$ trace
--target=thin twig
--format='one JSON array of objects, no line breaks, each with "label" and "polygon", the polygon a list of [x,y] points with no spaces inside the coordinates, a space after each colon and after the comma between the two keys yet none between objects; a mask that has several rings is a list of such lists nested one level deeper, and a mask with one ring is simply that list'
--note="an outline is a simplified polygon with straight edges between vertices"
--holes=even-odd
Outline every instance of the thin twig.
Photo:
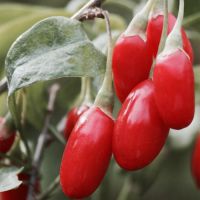
[{"label": "thin twig", "polygon": [[58,175],[55,179],[46,190],[45,192],[40,195],[35,199],[40,200],[44,200],[48,199],[49,195],[50,197],[54,191],[58,188],[60,182],[60,178]]},{"label": "thin twig", "polygon": [[65,125],[67,118],[65,114],[58,123],[56,127],[58,131],[58,132],[62,133],[63,132],[65,128]]},{"label": "thin twig", "polygon": [[1,94],[7,91],[8,87],[7,86],[7,80],[5,76],[0,82],[0,94]]},{"label": "thin twig", "polygon": [[55,101],[57,93],[59,89],[59,85],[57,84],[55,84],[51,86],[49,93],[49,99],[47,108],[47,112],[43,129],[39,137],[34,156],[32,165],[32,169],[29,187],[29,190],[27,200],[34,200],[35,198],[35,189],[34,187],[37,180],[38,172],[38,171],[40,168],[43,154],[46,144],[48,143],[49,135],[48,129],[54,108]]},{"label": "thin twig", "polygon": [[90,0],[87,4],[82,7],[78,12],[74,14],[71,18],[74,19],[80,20],[82,17],[84,12],[85,12],[90,9],[95,8],[100,8],[102,3],[103,3],[104,0]]}]

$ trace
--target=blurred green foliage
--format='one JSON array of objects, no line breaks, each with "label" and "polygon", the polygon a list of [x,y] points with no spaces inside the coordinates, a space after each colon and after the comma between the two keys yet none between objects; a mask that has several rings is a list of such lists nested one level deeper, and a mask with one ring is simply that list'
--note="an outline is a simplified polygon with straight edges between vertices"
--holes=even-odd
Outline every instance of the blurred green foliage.
[{"label": "blurred green foliage", "polygon": [[[138,172],[126,172],[120,169],[113,160],[110,165],[109,170],[103,182],[95,194],[87,199],[98,200],[134,200],[138,199],[145,200],[175,200],[179,199],[184,200],[196,200],[200,199],[200,193],[196,188],[192,179],[190,168],[190,163],[193,143],[189,147],[178,150],[171,149],[169,144],[166,148],[150,166]],[[38,21],[49,16],[58,15],[69,16],[87,1],[85,0],[50,0],[0,0],[0,78],[4,73],[4,60],[10,46],[18,36]],[[45,110],[47,102],[47,88],[55,81],[48,81],[35,84],[25,90],[27,102],[26,112],[27,114],[27,122],[25,130],[27,136],[35,145],[37,137],[43,125],[44,121]],[[133,14],[140,4],[146,1],[138,0],[107,0],[103,6],[112,13],[111,20],[112,28],[118,35],[125,29]],[[58,95],[56,103],[56,107],[52,121],[52,125],[56,125],[59,121],[67,112],[72,105],[80,90],[80,78],[63,78],[58,80],[62,88]],[[45,189],[49,184],[57,176],[64,146],[57,142],[55,142],[46,149],[41,173],[42,189]],[[194,0],[185,0],[185,15],[186,29],[190,38],[191,38],[195,55],[195,65],[199,65],[200,61],[200,16],[197,20],[190,24],[189,20],[196,15],[200,15],[200,1]],[[105,46],[105,26],[102,20],[95,20],[95,22],[88,22],[84,23],[84,27],[91,39],[96,39],[98,36],[98,45]],[[199,68],[195,68],[197,81],[196,90],[197,103],[200,103],[200,90],[199,83],[200,81]],[[6,94],[0,97],[0,114],[4,115],[7,111],[6,102]],[[61,200],[67,199],[59,188],[51,200]],[[94,80],[94,88],[97,89],[101,79]],[[115,113],[117,113],[121,103],[116,102]],[[173,12],[177,13],[177,4]],[[176,0],[175,4],[179,3]]]}]

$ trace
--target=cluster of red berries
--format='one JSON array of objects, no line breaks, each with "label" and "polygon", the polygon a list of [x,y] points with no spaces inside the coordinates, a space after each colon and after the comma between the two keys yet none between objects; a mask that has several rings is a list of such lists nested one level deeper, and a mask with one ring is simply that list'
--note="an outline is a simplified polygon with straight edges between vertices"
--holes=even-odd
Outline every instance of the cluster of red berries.
[{"label": "cluster of red berries", "polygon": [[[65,132],[66,138],[70,137],[64,151],[60,172],[61,184],[64,193],[71,198],[83,198],[92,194],[100,184],[107,170],[112,154],[113,153],[118,164],[123,168],[127,170],[137,170],[143,168],[152,162],[164,146],[170,128],[181,129],[189,125],[193,119],[194,111],[194,79],[192,63],[193,61],[193,53],[190,42],[186,34],[181,25],[183,17],[184,1],[180,0],[180,6],[178,20],[170,12],[168,16],[168,35],[164,49],[161,53],[158,53],[158,48],[160,41],[163,28],[164,14],[161,12],[150,15],[155,0],[149,0],[145,7],[133,19],[126,31],[120,36],[115,45],[114,49],[112,66],[113,72],[115,91],[122,104],[121,109],[115,122],[111,114],[100,105],[96,104],[90,107],[84,108],[80,107],[70,112]],[[154,68],[152,78],[148,78],[153,64]],[[104,92],[104,99],[106,104],[107,97]]]},{"label": "cluster of red berries", "polygon": [[[117,95],[123,104],[119,114],[117,118],[113,136],[113,152],[116,160],[120,166],[128,170],[134,170],[143,168],[155,158],[161,150],[165,143],[170,128],[177,129],[182,129],[190,124],[194,115],[194,79],[192,63],[193,61],[193,55],[191,45],[184,31],[181,27],[182,17],[182,9],[181,5],[178,21],[170,12],[168,16],[168,35],[164,49],[158,56],[157,54],[162,32],[164,17],[163,13],[155,13],[148,21],[144,32],[135,31],[135,35],[129,35],[133,32],[134,26],[139,22],[133,19],[131,26],[118,40],[115,47],[113,59],[113,63],[114,83]],[[153,57],[155,60],[152,78],[148,78],[151,69]],[[141,11],[142,15],[146,14]]]}]

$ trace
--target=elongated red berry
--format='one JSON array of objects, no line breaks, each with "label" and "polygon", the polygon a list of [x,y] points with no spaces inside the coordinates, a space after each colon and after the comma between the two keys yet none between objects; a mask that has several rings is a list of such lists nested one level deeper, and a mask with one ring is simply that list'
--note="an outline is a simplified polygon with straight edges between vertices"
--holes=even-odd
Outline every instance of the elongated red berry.
[{"label": "elongated red berry", "polygon": [[111,147],[112,135],[114,123],[112,118],[105,114],[102,110],[95,106],[93,106],[88,110],[81,115],[77,123],[74,128],[66,146],[63,156],[61,165],[60,172],[61,185],[64,192],[68,197],[73,198],[82,198],[86,197],[90,195],[96,190],[103,178],[105,174],[108,167],[111,156]]},{"label": "elongated red berry", "polygon": [[1,153],[5,153],[9,151],[13,144],[15,139],[16,133],[9,128],[6,123],[6,119],[4,118],[0,118],[0,151]]},{"label": "elongated red berry", "polygon": [[142,168],[146,166],[154,160],[161,150],[165,143],[169,130],[164,123],[161,118],[156,106],[154,99],[154,86],[152,80],[146,80],[141,83],[134,88],[128,96],[123,104],[116,121],[114,129],[113,140],[113,150],[114,156],[118,164],[123,168],[127,170],[137,170]]},{"label": "elongated red berry", "polygon": [[[23,181],[23,183],[16,189],[11,190],[4,192],[0,192],[0,200],[12,200],[16,199],[23,200],[27,200],[27,198],[29,186],[30,175],[25,173],[22,173],[18,175],[19,180]],[[39,179],[36,183],[35,187],[35,191],[37,194],[40,190],[40,186]]]},{"label": "elongated red berry", "polygon": [[[156,57],[161,36],[163,25],[164,18],[163,13],[159,12],[161,13],[157,13],[152,16],[148,23],[147,30],[147,39],[149,47],[155,57]],[[182,29],[181,33],[182,31],[183,48],[189,56],[191,60],[192,63],[193,61],[193,52],[191,44],[183,28]],[[172,30],[176,22],[176,17],[171,13],[169,13],[168,18],[168,35]]]},{"label": "elongated red berry", "polygon": [[123,102],[130,92],[132,88],[140,82],[148,78],[149,73],[152,62],[151,55],[150,51],[148,51],[147,44],[139,35],[129,36],[122,35],[117,41],[117,42],[114,49],[113,60],[113,66],[114,84],[116,92],[117,95],[120,101]]},{"label": "elongated red berry", "polygon": [[76,107],[71,109],[68,113],[65,127],[64,134],[66,140],[68,140],[69,137],[76,123],[79,118],[85,111],[89,109],[89,106],[85,105],[81,105],[83,106]]},{"label": "elongated red berry", "polygon": [[95,99],[93,106],[91,107],[80,116],[70,136],[64,152],[61,164],[60,173],[60,180],[63,191],[68,197],[78,199],[87,197],[91,195],[97,188],[100,184],[107,170],[112,153],[112,137],[114,125],[114,122],[112,118],[112,112],[114,96],[113,92],[112,79],[112,35],[110,26],[109,15],[107,11],[102,12],[105,18],[108,40],[108,50],[106,70],[103,83]]},{"label": "elongated red berry", "polygon": [[150,70],[152,63],[152,55],[151,51],[148,47],[146,34],[146,30],[148,21],[149,14],[153,5],[155,4],[156,0],[149,0],[144,8],[134,17],[126,31],[120,36],[116,43],[114,48],[113,59],[113,66],[112,64],[113,70],[114,84],[116,93],[120,101],[123,102],[131,91],[133,87],[134,87],[140,82],[148,78]]},{"label": "elongated red berry", "polygon": [[198,136],[195,144],[193,153],[192,158],[192,174],[198,188],[200,189],[200,133]]},{"label": "elongated red berry", "polygon": [[194,80],[193,67],[190,59],[187,53],[183,49],[181,33],[181,24],[183,19],[184,11],[184,0],[180,0],[180,5],[178,19],[172,31],[167,38],[165,47],[163,51],[157,58],[153,76],[153,80],[155,85],[155,98],[157,105],[159,111],[166,125],[170,127],[170,128],[179,129],[185,128],[187,126],[192,122],[194,114]]},{"label": "elongated red berry", "polygon": [[153,79],[155,86],[156,90],[156,94],[155,96],[159,111],[165,123],[170,127],[174,129],[181,129],[188,126],[193,119],[194,113],[194,76],[191,62],[185,52],[179,49],[171,54],[163,57],[158,57],[154,72]]}]

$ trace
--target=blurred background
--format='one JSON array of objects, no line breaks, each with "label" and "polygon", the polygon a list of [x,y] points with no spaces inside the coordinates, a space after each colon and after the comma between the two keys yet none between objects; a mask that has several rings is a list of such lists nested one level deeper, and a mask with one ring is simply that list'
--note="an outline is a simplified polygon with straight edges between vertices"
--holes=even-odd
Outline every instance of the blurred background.
[{"label": "blurred background", "polygon": [[[192,151],[196,134],[200,128],[200,43],[200,0],[185,0],[185,15],[184,26],[191,41],[193,46],[195,57],[194,66],[196,81],[196,114],[192,125],[186,129],[179,131],[171,131],[166,147],[152,164],[144,169],[136,172],[126,172],[118,167],[113,159],[110,165],[109,170],[103,182],[95,194],[87,199],[98,200],[124,200],[128,199],[133,200],[139,199],[144,200],[175,200],[179,199],[184,200],[200,200],[200,193],[197,189],[192,178],[190,167]],[[57,15],[70,16],[88,1],[85,0],[0,0],[0,77],[4,78],[4,60],[10,46],[18,36],[38,21],[44,18]],[[47,101],[47,88],[53,81],[42,83],[38,83],[31,86],[26,90],[27,98],[27,107],[28,113],[26,117],[26,129],[27,137],[32,141],[31,145],[34,146],[43,124],[44,118],[45,108]],[[135,13],[143,6],[146,1],[138,0],[107,0],[102,6],[110,12],[113,34],[116,38],[125,29]],[[57,99],[56,108],[52,122],[56,125],[71,107],[80,90],[80,78],[64,78],[59,80],[62,87]],[[55,142],[45,151],[44,160],[42,166],[41,177],[42,189],[45,189],[54,179],[58,174],[64,145]],[[96,46],[104,52],[106,48],[105,37],[105,26],[103,21],[99,19],[94,22],[85,22],[84,27],[88,34],[91,40],[94,40]],[[7,111],[6,102],[7,94],[0,95],[0,114],[4,116]],[[50,200],[61,200],[67,199],[63,194],[60,188]],[[178,5],[178,1],[170,0],[170,9],[176,16]],[[116,99],[115,114],[118,112],[120,105]],[[94,89],[98,89],[98,80],[94,80]]]}]

